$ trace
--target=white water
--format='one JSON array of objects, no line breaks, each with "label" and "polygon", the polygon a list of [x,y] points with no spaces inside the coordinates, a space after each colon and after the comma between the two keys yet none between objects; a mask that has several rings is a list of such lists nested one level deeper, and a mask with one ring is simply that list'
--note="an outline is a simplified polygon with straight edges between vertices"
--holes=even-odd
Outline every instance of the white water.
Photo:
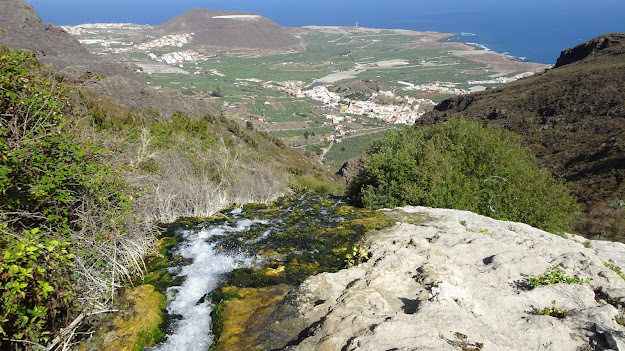
[{"label": "white water", "polygon": [[182,233],[183,237],[175,253],[193,262],[189,265],[170,269],[178,276],[185,276],[186,279],[182,285],[168,289],[168,303],[167,310],[170,315],[178,315],[182,317],[172,325],[173,332],[169,334],[164,342],[151,349],[157,351],[177,351],[181,350],[190,351],[205,351],[210,347],[213,337],[211,330],[211,318],[210,314],[213,309],[209,301],[199,301],[207,294],[219,286],[223,275],[239,267],[250,267],[254,259],[243,255],[224,254],[216,248],[216,244],[208,243],[207,239],[216,235],[222,235],[232,232],[239,232],[248,230],[254,223],[265,223],[265,221],[241,219],[236,222],[236,227],[231,227],[226,224],[204,228],[197,232],[193,230],[187,230]]}]

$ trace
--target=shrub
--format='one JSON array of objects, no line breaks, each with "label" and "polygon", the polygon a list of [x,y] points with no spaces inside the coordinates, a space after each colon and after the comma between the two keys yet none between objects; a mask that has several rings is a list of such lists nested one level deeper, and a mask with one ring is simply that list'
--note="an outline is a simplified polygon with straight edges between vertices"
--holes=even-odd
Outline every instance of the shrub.
[{"label": "shrub", "polygon": [[383,139],[373,144],[368,151],[369,156],[355,180],[349,184],[347,196],[354,203],[371,209],[375,208],[417,205],[466,210],[498,219],[524,222],[545,230],[556,231],[568,230],[568,225],[572,220],[572,214],[578,210],[578,206],[563,183],[554,179],[548,171],[537,166],[533,155],[529,149],[522,147],[520,137],[508,131],[487,129],[474,122],[458,119],[424,128],[408,128],[400,132],[391,132]]},{"label": "shrub", "polygon": [[70,279],[73,257],[68,251],[69,242],[64,242],[47,238],[36,228],[25,231],[23,238],[13,238],[5,233],[0,241],[2,248],[0,259],[0,303],[2,307],[0,315],[0,336],[15,340],[28,340],[32,342],[47,342],[55,329],[55,324],[65,320],[71,316],[74,305],[75,292]]},{"label": "shrub", "polygon": [[20,349],[31,343],[45,342],[47,338],[70,322],[78,292],[86,301],[105,302],[119,282],[141,271],[141,258],[149,246],[149,240],[142,242],[149,234],[139,222],[130,215],[132,192],[119,171],[113,170],[100,160],[100,149],[90,140],[82,138],[72,123],[66,120],[63,113],[68,104],[67,91],[57,81],[49,79],[40,72],[37,60],[33,53],[13,52],[0,56],[0,196],[0,251],[0,297],[3,308],[0,317],[0,334],[4,336],[1,347],[5,347],[5,340],[16,340],[11,348]]},{"label": "shrub", "polygon": [[535,313],[533,314],[537,315],[552,316],[560,319],[564,318],[569,315],[569,310],[567,309],[562,309],[557,307],[556,305],[556,301],[554,299],[552,302],[552,306],[548,307],[540,308],[536,309]]}]

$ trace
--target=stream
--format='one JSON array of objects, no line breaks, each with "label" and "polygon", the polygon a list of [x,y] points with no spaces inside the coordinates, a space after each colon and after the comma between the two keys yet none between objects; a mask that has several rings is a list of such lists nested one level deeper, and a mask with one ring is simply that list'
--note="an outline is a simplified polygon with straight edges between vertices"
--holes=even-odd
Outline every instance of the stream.
[{"label": "stream", "polygon": [[[211,293],[226,285],[241,288],[256,288],[281,284],[296,286],[308,276],[322,272],[339,270],[345,266],[345,253],[360,241],[366,232],[390,224],[389,218],[376,212],[353,208],[344,204],[341,198],[300,192],[280,199],[270,205],[250,204],[228,209],[206,220],[196,219],[197,223],[177,231],[178,243],[169,252],[177,263],[166,269],[177,285],[166,288],[167,302],[167,312],[170,322],[165,331],[167,335],[155,346],[144,349],[155,351],[176,350],[207,351],[218,336],[213,334],[211,313],[215,307],[211,297]],[[269,275],[269,271],[282,273]]]},{"label": "stream", "polygon": [[237,218],[241,210],[229,212],[235,223],[229,223],[216,224],[203,227],[198,231],[194,229],[181,231],[182,242],[172,252],[190,264],[170,268],[170,273],[185,278],[182,285],[168,288],[167,293],[168,304],[167,309],[168,314],[177,316],[179,318],[174,324],[171,332],[166,338],[165,342],[151,349],[160,351],[173,350],[204,351],[211,347],[213,336],[211,332],[211,314],[213,307],[205,296],[223,283],[223,276],[236,268],[252,266],[253,260],[250,255],[228,253],[218,250],[216,242],[210,242],[210,238],[249,230],[252,225],[263,221]]}]

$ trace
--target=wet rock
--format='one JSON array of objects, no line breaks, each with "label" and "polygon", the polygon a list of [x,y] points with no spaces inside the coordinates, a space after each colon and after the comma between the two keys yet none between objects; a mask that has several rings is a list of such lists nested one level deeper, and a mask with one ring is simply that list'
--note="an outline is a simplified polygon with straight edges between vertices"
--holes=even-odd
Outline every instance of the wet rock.
[{"label": "wet rock", "polygon": [[153,285],[142,285],[125,291],[118,299],[116,306],[119,311],[111,314],[100,320],[95,332],[91,338],[80,343],[75,349],[81,351],[112,351],[141,349],[144,345],[148,346],[153,345],[162,334],[158,327],[162,323],[163,311],[166,305],[166,296],[154,290]]},{"label": "wet rock", "polygon": [[239,298],[233,298],[224,302],[223,309],[223,328],[215,351],[224,350],[250,350],[257,343],[256,340],[264,330],[264,326],[268,321],[269,317],[283,300],[287,293],[294,287],[287,285],[279,285],[263,288],[244,288],[240,289],[232,288],[226,288],[228,294],[234,294]]}]

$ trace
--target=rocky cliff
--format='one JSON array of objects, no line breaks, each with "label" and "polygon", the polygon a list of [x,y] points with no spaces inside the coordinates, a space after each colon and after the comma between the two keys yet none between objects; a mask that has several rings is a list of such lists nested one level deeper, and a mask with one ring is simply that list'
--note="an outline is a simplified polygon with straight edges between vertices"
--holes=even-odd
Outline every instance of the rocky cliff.
[{"label": "rocky cliff", "polygon": [[572,48],[563,50],[556,63],[555,68],[559,67],[588,58],[593,58],[593,56],[612,55],[620,55],[625,53],[622,43],[625,41],[625,33],[614,33],[612,34],[603,35],[585,42]]},{"label": "rocky cliff", "polygon": [[[395,210],[406,219],[394,227],[370,234],[366,243],[371,258],[366,263],[335,273],[326,273],[311,277],[286,297],[284,303],[273,312],[267,331],[259,335],[252,349],[263,350],[555,350],[625,350],[625,278],[603,264],[625,267],[625,245],[611,242],[589,241],[573,236],[564,238],[518,223],[499,221],[464,211],[413,207]],[[578,283],[530,286],[528,279],[545,273],[549,269],[578,279]]]}]

